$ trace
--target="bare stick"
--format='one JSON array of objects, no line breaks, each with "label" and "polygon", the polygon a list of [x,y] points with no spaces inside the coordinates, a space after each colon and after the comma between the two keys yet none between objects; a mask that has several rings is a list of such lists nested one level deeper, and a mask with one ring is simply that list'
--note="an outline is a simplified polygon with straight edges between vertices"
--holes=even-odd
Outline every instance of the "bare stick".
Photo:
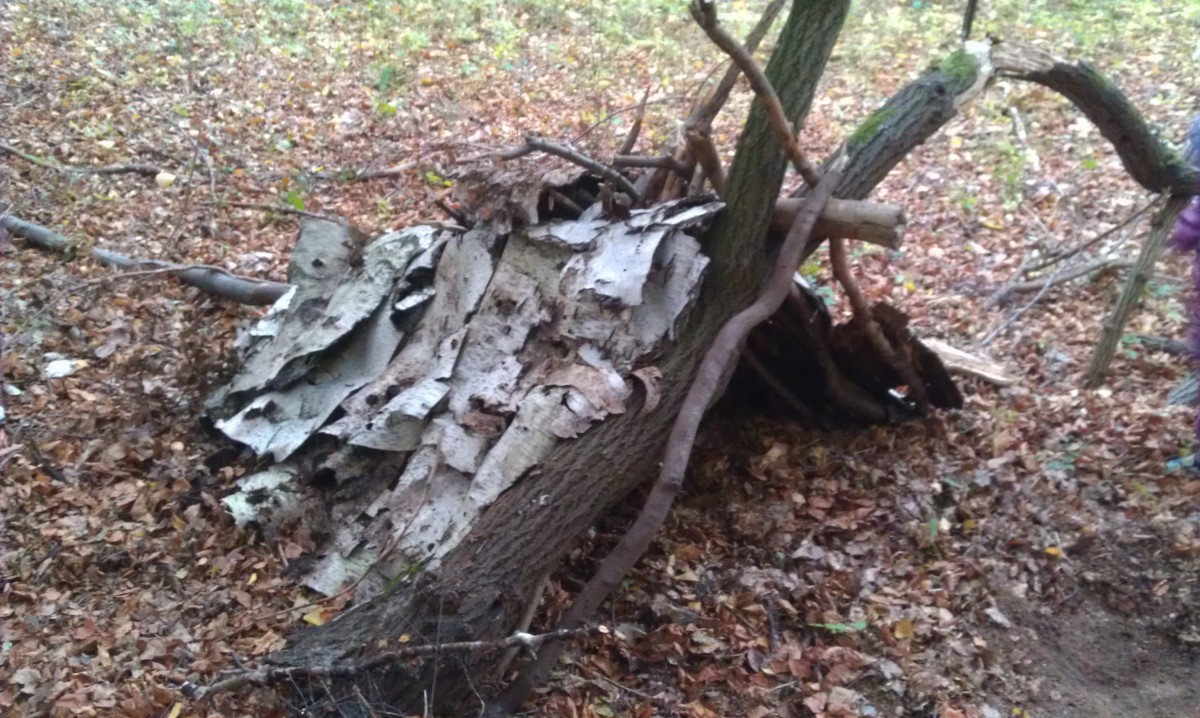
[{"label": "bare stick", "polygon": [[908,387],[923,415],[928,415],[931,411],[924,384],[915,371],[903,350],[894,349],[875,321],[869,306],[851,271],[846,257],[845,240],[833,237],[829,242],[830,261],[834,276],[842,286],[854,311],[854,320],[860,323],[869,340],[885,361],[897,371]]},{"label": "bare stick", "polygon": [[709,133],[697,128],[686,128],[685,135],[690,152],[697,160],[705,176],[718,196],[724,196],[725,186],[725,170]]},{"label": "bare stick", "polygon": [[766,108],[772,131],[799,174],[810,187],[815,187],[820,178],[816,167],[803,153],[791,124],[787,119],[778,95],[750,53],[718,23],[715,3],[705,0],[695,0],[689,8],[693,17],[713,42],[733,60],[745,75],[756,95]]},{"label": "bare stick", "polygon": [[1157,198],[1147,203],[1113,227],[1105,231],[1096,237],[1064,252],[1053,255],[1039,264],[1027,267],[1024,271],[1031,272],[1040,271],[1074,256],[1103,241],[1116,232],[1128,226],[1158,203]]},{"label": "bare stick", "polygon": [[410,658],[434,655],[443,653],[501,649],[516,646],[535,653],[545,644],[581,636],[609,632],[604,626],[588,626],[571,630],[561,629],[543,634],[534,635],[518,632],[504,639],[492,641],[467,641],[404,646],[359,663],[318,666],[287,666],[246,671],[209,686],[198,686],[189,682],[183,684],[180,688],[184,695],[196,701],[251,684],[267,684],[300,678],[342,678],[354,676]]},{"label": "bare stick", "polygon": [[[1054,283],[1058,276],[1067,268],[1068,264],[1060,264],[1042,283],[1041,287],[1033,297],[1023,306],[1008,317],[980,341],[980,347],[985,347],[1001,334],[1019,318],[1035,305]],[[1008,288],[1010,293],[1014,291],[1016,284]]]},{"label": "bare stick", "polygon": [[1145,286],[1162,251],[1176,218],[1187,205],[1190,198],[1186,196],[1171,196],[1153,219],[1150,232],[1142,248],[1113,311],[1104,321],[1100,338],[1094,351],[1086,375],[1085,384],[1086,388],[1096,388],[1103,383],[1126,323]]},{"label": "bare stick", "polygon": [[[668,439],[660,474],[640,514],[621,540],[600,565],[596,573],[569,608],[560,622],[561,630],[569,630],[580,625],[597,610],[646,551],[661,527],[682,484],[701,419],[718,394],[736,363],[744,343],[751,330],[776,312],[788,296],[800,254],[824,204],[830,198],[840,178],[843,162],[833,166],[806,200],[782,247],[765,289],[751,305],[732,317],[721,329],[706,353],[684,400]],[[510,712],[523,703],[533,687],[562,654],[558,646],[551,646],[523,669],[498,700],[494,710]]]},{"label": "bare stick", "polygon": [[[615,110],[609,113],[603,118],[593,123],[570,140],[570,144],[575,144],[599,127],[626,113],[638,110],[642,105],[638,103]],[[649,100],[645,105],[652,105],[661,104],[686,99],[686,95],[673,95]]]},{"label": "bare stick", "polygon": [[125,164],[91,167],[58,164],[54,162],[49,162],[21,151],[16,148],[4,143],[0,143],[0,152],[14,156],[40,167],[60,172],[69,173],[99,175],[136,174],[153,177],[164,171],[160,167],[144,164]]},{"label": "bare stick", "polygon": [[646,106],[651,90],[651,86],[647,85],[634,120],[617,154],[628,154],[632,152],[635,146],[641,130],[644,118]]},{"label": "bare stick", "polygon": [[372,169],[364,168],[363,170],[356,172],[350,181],[353,182],[360,182],[403,175],[418,167],[418,162],[408,162],[379,169]]},{"label": "bare stick", "polygon": [[[182,281],[208,293],[240,303],[254,305],[270,305],[288,290],[290,285],[235,275],[222,268],[208,265],[183,265],[161,260],[133,258],[103,249],[93,249],[91,255],[97,262],[122,268],[153,267],[155,273],[171,273]],[[69,258],[75,255],[76,245],[73,241],[45,227],[4,214],[0,219],[0,225],[15,236],[23,238],[36,248],[61,254]]]},{"label": "bare stick", "polygon": [[[730,96],[743,70],[735,61],[730,66],[721,80],[705,102],[694,111],[687,121],[687,126],[701,128],[710,128],[712,123]],[[772,0],[766,7],[757,23],[748,34],[744,43],[745,53],[752,57],[785,4],[785,0]]]},{"label": "bare stick", "polygon": [[512,160],[538,151],[560,157],[603,177],[629,196],[636,203],[639,199],[639,193],[631,182],[612,167],[597,161],[569,147],[552,142],[538,136],[531,135],[526,138],[525,144],[499,153],[494,152],[463,159],[462,164],[491,157],[503,160]]},{"label": "bare stick", "polygon": [[671,170],[680,175],[688,174],[690,168],[686,164],[668,156],[653,157],[634,155],[621,154],[615,156],[612,165],[617,168],[627,167],[658,168]]},{"label": "bare stick", "polygon": [[225,205],[227,206],[269,212],[295,215],[309,218],[335,222],[341,224],[347,224],[344,218],[305,211],[296,208],[262,203],[253,203],[237,201],[223,200],[212,204],[216,206]]}]

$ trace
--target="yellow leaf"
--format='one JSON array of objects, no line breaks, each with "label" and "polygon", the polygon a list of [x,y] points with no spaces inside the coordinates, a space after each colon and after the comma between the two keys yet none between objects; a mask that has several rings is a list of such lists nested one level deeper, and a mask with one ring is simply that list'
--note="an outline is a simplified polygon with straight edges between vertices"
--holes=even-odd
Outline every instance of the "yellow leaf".
[{"label": "yellow leaf", "polygon": [[173,514],[171,518],[171,522],[173,526],[176,530],[181,532],[185,529],[187,524],[185,520],[179,516]]},{"label": "yellow leaf", "polygon": [[176,702],[172,707],[168,714],[167,718],[178,718],[181,712],[182,708],[182,703]]},{"label": "yellow leaf", "polygon": [[406,633],[400,636],[397,640],[400,644],[407,643],[411,640],[411,636]]},{"label": "yellow leaf", "polygon": [[318,607],[307,613],[303,616],[303,620],[307,623],[314,626],[322,626],[326,621],[325,609]]},{"label": "yellow leaf", "polygon": [[253,585],[257,580],[257,572],[253,572],[249,578],[246,585]]},{"label": "yellow leaf", "polygon": [[913,636],[913,624],[911,619],[903,619],[896,622],[893,627],[893,633],[896,639],[911,639]]},{"label": "yellow leaf", "polygon": [[952,149],[960,148],[963,144],[963,139],[959,136],[951,137],[949,144]]},{"label": "yellow leaf", "polygon": [[1064,554],[1062,549],[1058,547],[1049,547],[1044,550],[1046,554],[1056,558],[1061,558]]},{"label": "yellow leaf", "polygon": [[168,188],[173,185],[176,179],[175,175],[171,173],[163,171],[158,173],[155,178],[155,182],[159,188],[164,189]]}]

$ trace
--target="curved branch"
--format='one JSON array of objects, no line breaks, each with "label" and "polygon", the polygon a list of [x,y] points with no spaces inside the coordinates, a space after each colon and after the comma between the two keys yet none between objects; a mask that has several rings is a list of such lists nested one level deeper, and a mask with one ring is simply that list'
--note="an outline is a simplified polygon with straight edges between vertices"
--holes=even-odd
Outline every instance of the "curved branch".
[{"label": "curved branch", "polygon": [[1037,83],[1055,91],[1067,98],[1093,123],[1113,146],[1130,176],[1148,191],[1187,196],[1194,195],[1200,176],[1200,170],[1190,166],[1158,138],[1140,113],[1120,90],[1107,78],[1086,62],[1070,63],[1055,57],[1042,49],[1013,42],[1002,42],[993,47],[991,55],[997,75]]},{"label": "curved branch", "polygon": [[713,42],[732,59],[745,75],[755,94],[766,108],[771,129],[790,160],[807,185],[814,188],[820,180],[816,167],[805,155],[799,145],[794,129],[788,119],[776,91],[745,47],[736,41],[718,22],[715,3],[710,0],[697,0],[688,7],[692,16]]},{"label": "curved branch", "polygon": [[[260,306],[272,304],[288,290],[291,285],[235,275],[219,267],[204,265],[184,265],[162,260],[133,258],[103,249],[93,249],[91,255],[97,262],[126,269],[151,268],[156,271],[173,274],[181,281],[207,293],[239,303]],[[0,216],[0,227],[25,240],[38,249],[57,253],[69,258],[75,257],[76,244],[67,237],[39,225],[10,216]]]},{"label": "curved branch", "polygon": [[614,168],[589,157],[567,146],[555,143],[538,136],[532,135],[526,138],[525,144],[494,155],[503,160],[512,160],[538,151],[560,157],[603,177],[626,194],[636,203],[640,199],[640,195],[630,180],[622,175]]}]

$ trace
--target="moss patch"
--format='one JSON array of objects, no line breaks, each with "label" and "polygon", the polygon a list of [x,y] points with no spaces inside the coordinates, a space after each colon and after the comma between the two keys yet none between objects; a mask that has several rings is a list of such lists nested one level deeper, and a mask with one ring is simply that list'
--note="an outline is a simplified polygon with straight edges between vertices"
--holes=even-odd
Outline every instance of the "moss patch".
[{"label": "moss patch", "polygon": [[885,106],[871,114],[854,132],[849,138],[848,144],[853,145],[860,145],[864,144],[877,134],[883,124],[896,114],[896,108]]}]

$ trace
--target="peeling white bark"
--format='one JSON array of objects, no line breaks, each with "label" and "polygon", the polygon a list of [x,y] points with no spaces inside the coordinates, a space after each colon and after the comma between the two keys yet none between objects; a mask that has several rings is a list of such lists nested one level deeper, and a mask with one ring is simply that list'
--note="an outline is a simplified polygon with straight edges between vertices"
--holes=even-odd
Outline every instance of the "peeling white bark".
[{"label": "peeling white bark", "polygon": [[[297,458],[240,481],[239,491],[223,500],[240,522],[272,523],[314,510],[298,467],[307,440],[320,432],[341,441],[340,461],[347,462],[354,446],[406,456],[399,477],[377,484],[356,508],[337,514],[322,559],[307,577],[307,585],[328,595],[368,572],[358,589],[369,594],[420,567],[433,567],[469,533],[479,514],[565,440],[572,440],[609,415],[622,413],[636,385],[656,394],[657,370],[647,363],[697,295],[706,260],[685,230],[701,227],[722,205],[680,202],[634,212],[628,220],[612,222],[591,213],[575,222],[559,221],[502,236],[481,228],[451,238],[420,227],[375,240],[364,253],[363,266],[346,274],[322,309],[319,297],[287,309],[272,339],[259,346],[224,396],[242,398],[241,410],[217,423],[224,432],[260,452]],[[397,305],[425,297],[419,316],[397,322]],[[445,243],[431,283],[420,281],[440,243]],[[341,471],[336,482],[353,482],[353,472]],[[339,406],[344,415],[332,424],[327,420]]]}]

